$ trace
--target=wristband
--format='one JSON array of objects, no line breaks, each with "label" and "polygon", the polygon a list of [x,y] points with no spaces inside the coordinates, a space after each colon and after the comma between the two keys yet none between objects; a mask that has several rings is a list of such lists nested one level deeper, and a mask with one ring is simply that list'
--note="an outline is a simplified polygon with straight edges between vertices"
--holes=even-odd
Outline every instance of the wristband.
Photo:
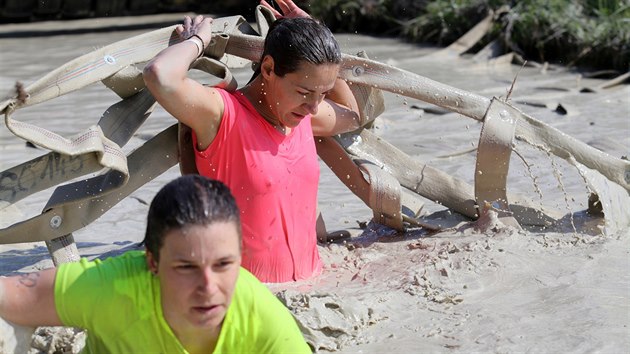
[{"label": "wristband", "polygon": [[200,36],[196,34],[194,34],[187,38],[186,40],[195,43],[198,49],[198,54],[197,58],[199,58],[204,54],[205,48],[204,42]]}]

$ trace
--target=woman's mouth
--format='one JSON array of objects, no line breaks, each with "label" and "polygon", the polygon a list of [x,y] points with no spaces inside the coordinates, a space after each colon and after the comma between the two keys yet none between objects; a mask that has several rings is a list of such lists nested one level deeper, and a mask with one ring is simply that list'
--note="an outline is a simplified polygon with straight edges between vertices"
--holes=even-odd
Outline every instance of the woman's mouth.
[{"label": "woman's mouth", "polygon": [[206,315],[212,315],[218,313],[220,310],[220,305],[210,305],[206,306],[196,306],[192,308],[194,312],[199,314]]}]

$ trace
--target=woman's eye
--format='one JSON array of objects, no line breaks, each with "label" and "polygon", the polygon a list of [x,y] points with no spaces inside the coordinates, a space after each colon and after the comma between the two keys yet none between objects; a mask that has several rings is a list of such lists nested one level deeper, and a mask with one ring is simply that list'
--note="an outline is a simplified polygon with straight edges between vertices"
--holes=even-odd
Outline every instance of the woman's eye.
[{"label": "woman's eye", "polygon": [[226,268],[230,266],[235,262],[231,261],[222,261],[217,264],[217,266],[220,268]]}]

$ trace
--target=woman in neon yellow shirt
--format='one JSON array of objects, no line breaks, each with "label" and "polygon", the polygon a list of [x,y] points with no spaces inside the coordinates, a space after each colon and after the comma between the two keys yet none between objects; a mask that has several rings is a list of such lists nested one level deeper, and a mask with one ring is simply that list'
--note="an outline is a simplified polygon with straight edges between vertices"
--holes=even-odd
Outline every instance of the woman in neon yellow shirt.
[{"label": "woman in neon yellow shirt", "polygon": [[264,285],[240,266],[241,241],[239,211],[228,188],[220,182],[196,175],[187,175],[171,182],[162,188],[151,203],[144,243],[146,251],[133,251],[102,261],[81,261],[26,275],[0,279],[0,317],[22,326],[66,326],[84,328],[89,332],[85,352],[100,353],[227,353],[231,352],[282,353],[311,353],[291,314]]}]

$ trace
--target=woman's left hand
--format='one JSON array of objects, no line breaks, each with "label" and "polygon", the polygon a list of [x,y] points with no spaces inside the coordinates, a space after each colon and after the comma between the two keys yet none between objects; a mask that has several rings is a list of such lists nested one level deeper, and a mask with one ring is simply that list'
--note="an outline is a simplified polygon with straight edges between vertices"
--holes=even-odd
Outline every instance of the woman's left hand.
[{"label": "woman's left hand", "polygon": [[279,19],[284,17],[289,18],[305,17],[310,18],[310,15],[303,10],[299,7],[291,0],[274,0],[280,6],[282,13],[279,12],[264,0],[261,0],[260,3],[261,5],[266,7],[271,10],[275,17]]},{"label": "woman's left hand", "polygon": [[205,17],[201,15],[199,15],[191,19],[189,16],[185,16],[184,21],[182,25],[176,26],[175,31],[179,34],[180,38],[184,40],[190,38],[195,35],[199,37],[203,42],[205,48],[210,42],[212,34],[212,23],[213,19],[209,17]]}]

